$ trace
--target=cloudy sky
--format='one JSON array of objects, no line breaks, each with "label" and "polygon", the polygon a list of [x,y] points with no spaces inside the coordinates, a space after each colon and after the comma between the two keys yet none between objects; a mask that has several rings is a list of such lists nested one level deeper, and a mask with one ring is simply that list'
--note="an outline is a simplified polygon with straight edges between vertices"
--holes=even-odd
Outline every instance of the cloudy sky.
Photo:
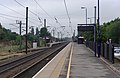
[{"label": "cloudy sky", "polygon": [[[94,15],[94,6],[97,6],[97,0],[66,0],[66,3],[68,11],[71,21],[71,25],[69,26],[69,22],[65,7],[64,2],[64,0],[15,0],[0,0],[0,21],[5,28],[10,29],[13,31],[18,32],[19,32],[19,28],[12,26],[14,25],[18,26],[16,23],[16,20],[20,20],[24,23],[25,23],[25,7],[29,7],[29,27],[32,26],[42,28],[40,27],[44,27],[38,18],[39,17],[43,22],[43,19],[47,19],[47,26],[51,26],[48,28],[51,33],[51,31],[53,28],[57,30],[55,31],[58,32],[62,31],[65,35],[65,36],[69,36],[68,32],[69,33],[71,34],[71,28],[70,26],[72,26],[72,30],[76,30],[77,28],[77,24],[80,23],[85,23],[85,10],[81,9],[82,6],[84,6],[87,8],[88,12],[88,17],[91,18],[92,23],[95,20],[92,18]],[[100,0],[100,22],[101,24],[105,22],[107,22],[114,19],[118,17],[120,17],[120,4],[119,6],[120,0]],[[88,23],[90,23],[90,21],[88,18]],[[60,27],[62,26],[65,26],[65,28]],[[55,19],[55,17],[57,19],[57,23]],[[22,26],[25,27],[24,25]],[[10,24],[14,24],[12,25]],[[18,4],[19,3],[21,4]]]}]

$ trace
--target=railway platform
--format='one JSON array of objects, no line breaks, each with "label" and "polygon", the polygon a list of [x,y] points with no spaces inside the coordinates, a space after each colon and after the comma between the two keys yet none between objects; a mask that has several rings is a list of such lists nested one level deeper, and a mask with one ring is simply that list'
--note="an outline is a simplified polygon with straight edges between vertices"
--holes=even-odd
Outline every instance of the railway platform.
[{"label": "railway platform", "polygon": [[45,66],[35,75],[31,78],[120,78],[120,77],[116,72],[112,70],[108,67],[106,65],[103,61],[99,58],[94,57],[94,54],[89,50],[84,46],[86,45],[74,43],[71,43],[68,45],[55,57]]}]

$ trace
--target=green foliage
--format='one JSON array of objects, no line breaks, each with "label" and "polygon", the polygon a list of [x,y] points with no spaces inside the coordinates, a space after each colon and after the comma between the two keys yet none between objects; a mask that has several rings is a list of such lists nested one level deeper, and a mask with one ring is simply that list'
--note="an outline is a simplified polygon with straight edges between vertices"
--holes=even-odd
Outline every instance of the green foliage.
[{"label": "green foliage", "polygon": [[51,37],[51,35],[48,31],[46,36],[48,37]]},{"label": "green foliage", "polygon": [[0,23],[0,40],[16,40],[16,36],[17,36],[19,35],[15,32],[11,32],[11,30],[7,29],[6,29],[3,27],[2,26]]},{"label": "green foliage", "polygon": [[120,18],[119,21],[114,20],[116,21],[112,23],[107,27],[106,31],[107,30],[106,34],[108,38],[111,38],[114,43],[119,43],[120,37]]},{"label": "green foliage", "polygon": [[[41,28],[40,32],[38,28],[36,28],[36,34],[35,35],[34,28],[31,28],[31,31],[28,33],[27,38],[28,39],[28,43],[30,43],[31,44],[33,41],[36,41],[38,43],[38,46],[41,46],[41,45],[44,46],[45,45],[45,40],[43,39],[42,38],[45,38],[45,36],[50,38],[51,37],[51,34],[47,31],[47,28],[45,28],[45,27]],[[4,27],[2,27],[2,25],[0,24],[0,40],[6,42],[6,41],[11,42],[11,45],[20,45],[20,35],[18,35],[16,32],[11,32],[11,30],[8,29],[6,29]],[[22,45],[24,49],[24,45],[25,45],[25,38],[26,38],[26,35],[24,34],[23,36],[21,36],[22,37]],[[40,36],[43,37],[41,38],[42,40],[40,40]]]},{"label": "green foliage", "polygon": [[0,40],[3,40],[5,36],[5,32],[1,29],[0,30]]},{"label": "green foliage", "polygon": [[39,30],[37,26],[36,30],[36,34],[38,37],[39,34]]},{"label": "green foliage", "polygon": [[28,40],[30,41],[34,41],[34,35],[33,35],[30,33],[28,33]]},{"label": "green foliage", "polygon": [[12,32],[10,35],[10,39],[12,40],[16,40],[16,36],[17,36],[19,35],[15,32]]},{"label": "green foliage", "polygon": [[87,31],[83,32],[78,32],[78,37],[81,36],[90,41],[93,41],[94,37],[93,31]]},{"label": "green foliage", "polygon": [[107,30],[106,29],[107,26],[106,25],[102,25],[100,31],[101,31],[100,36],[101,42],[106,42],[107,38],[106,34]]},{"label": "green foliage", "polygon": [[41,28],[40,33],[40,35],[42,38],[46,36],[47,32],[47,28],[46,27],[42,27],[44,28]]},{"label": "green foliage", "polygon": [[17,37],[16,35],[16,44],[20,44],[20,40],[21,38],[19,34]]},{"label": "green foliage", "polygon": [[40,35],[43,39],[46,35],[46,37],[51,37],[51,34],[48,32],[46,27],[42,27],[44,28],[41,28],[40,33]]},{"label": "green foliage", "polygon": [[117,19],[110,21],[112,22],[104,23],[101,27],[101,40],[103,41],[107,41],[107,39],[112,39],[112,42],[115,43],[120,43],[120,20],[118,17]]},{"label": "green foliage", "polygon": [[32,27],[31,31],[31,35],[34,35],[34,28]]}]

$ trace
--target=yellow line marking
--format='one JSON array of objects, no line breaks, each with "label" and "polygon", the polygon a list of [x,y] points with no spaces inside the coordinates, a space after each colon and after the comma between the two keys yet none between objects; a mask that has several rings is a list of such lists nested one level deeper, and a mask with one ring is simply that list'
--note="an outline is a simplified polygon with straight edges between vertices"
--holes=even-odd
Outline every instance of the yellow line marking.
[{"label": "yellow line marking", "polygon": [[72,46],[73,42],[71,45],[71,52],[69,62],[68,67],[67,74],[66,78],[69,78],[70,74],[71,64],[72,56],[73,48],[73,44]]},{"label": "yellow line marking", "polygon": [[[71,51],[71,42],[69,46],[68,44],[64,49],[63,52],[64,50],[64,54],[62,51],[61,55],[63,53],[62,57],[59,59],[59,63],[57,63],[57,64],[49,78],[59,78],[55,76],[58,75],[59,77],[60,73],[59,71],[59,74],[57,74],[60,69],[60,72],[62,68],[68,53]],[[68,50],[69,50],[69,51],[68,52]],[[60,55],[60,54],[59,53],[59,55]],[[58,71],[58,69],[59,69],[59,70]]]}]

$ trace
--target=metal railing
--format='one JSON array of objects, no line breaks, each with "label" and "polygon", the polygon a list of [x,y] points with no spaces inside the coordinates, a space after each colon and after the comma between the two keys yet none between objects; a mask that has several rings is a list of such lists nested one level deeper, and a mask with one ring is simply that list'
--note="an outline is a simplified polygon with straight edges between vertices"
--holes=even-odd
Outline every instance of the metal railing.
[{"label": "metal railing", "polygon": [[[100,52],[102,57],[103,57],[109,61],[109,62],[114,63],[114,46],[112,44],[102,43],[101,44],[101,51]],[[96,48],[96,52],[98,55],[98,49],[97,44],[96,42],[96,46],[94,46],[94,42],[92,41],[88,41],[86,44],[87,48],[88,47],[95,52],[95,48]]]}]

